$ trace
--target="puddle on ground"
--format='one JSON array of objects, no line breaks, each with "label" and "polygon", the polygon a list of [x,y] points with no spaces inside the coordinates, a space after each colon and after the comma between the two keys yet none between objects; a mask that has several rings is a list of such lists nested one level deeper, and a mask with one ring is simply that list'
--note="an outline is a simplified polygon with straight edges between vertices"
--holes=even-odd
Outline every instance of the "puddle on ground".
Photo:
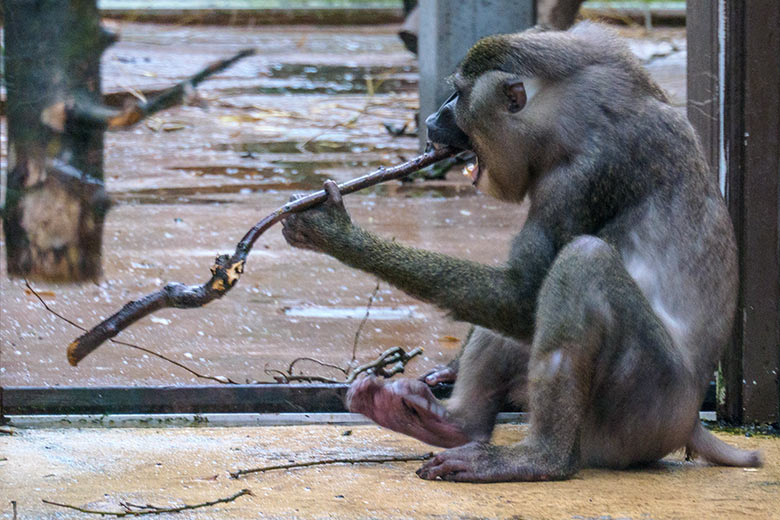
[{"label": "puddle on ground", "polygon": [[280,160],[271,162],[266,166],[253,167],[237,166],[174,166],[169,169],[187,172],[199,177],[210,176],[224,176],[234,178],[265,180],[276,182],[279,175],[289,175],[293,179],[304,179],[310,177],[321,184],[324,179],[320,179],[321,175],[317,171],[341,168],[354,168],[377,169],[382,163],[378,161],[364,160],[340,160],[320,161],[306,160],[300,161]]},{"label": "puddle on ground", "polygon": [[220,205],[238,202],[232,199],[227,199],[207,198],[196,196],[171,195],[164,193],[167,191],[163,189],[161,190],[147,190],[147,192],[142,194],[135,192],[112,192],[111,197],[113,203],[120,204],[159,205],[181,204],[182,205]]},{"label": "puddle on ground", "polygon": [[[283,309],[285,315],[293,317],[314,318],[355,319],[361,319],[365,317],[367,310],[365,306],[359,307],[337,307],[315,306],[303,306],[299,307],[287,307]],[[371,320],[395,320],[422,319],[424,316],[416,312],[417,306],[402,306],[398,307],[373,307],[370,309],[369,316]]]},{"label": "puddle on ground", "polygon": [[272,83],[260,86],[259,91],[264,94],[293,93],[341,94],[386,93],[410,92],[417,90],[418,78],[416,67],[409,65],[390,67],[377,65],[369,66],[347,65],[321,65],[286,63],[272,65],[269,74]]},{"label": "puddle on ground", "polygon": [[[112,198],[117,203],[156,205],[181,204],[217,204],[236,203],[235,199],[210,197],[216,195],[248,195],[260,192],[283,191],[305,192],[320,190],[325,180],[333,177],[332,172],[340,167],[363,167],[366,173],[377,168],[382,163],[366,161],[338,162],[318,162],[278,161],[275,168],[255,168],[231,166],[193,167],[178,167],[173,169],[190,173],[197,177],[226,177],[248,181],[214,185],[153,188],[111,192]],[[419,198],[450,198],[475,196],[477,192],[469,183],[444,180],[417,180],[410,182],[391,182],[377,185],[361,190],[361,194],[388,197]]]},{"label": "puddle on ground", "polygon": [[303,143],[299,141],[275,141],[253,142],[221,143],[211,147],[218,151],[235,151],[240,153],[242,157],[252,158],[256,155],[267,154],[295,154],[310,153],[314,154],[327,153],[361,153],[381,152],[388,153],[393,152],[402,153],[410,153],[409,147],[398,146],[388,143],[368,143],[320,140]]},{"label": "puddle on ground", "polygon": [[417,73],[417,68],[411,65],[405,65],[394,67],[379,65],[362,66],[356,65],[338,65],[322,64],[318,65],[310,64],[281,63],[270,66],[270,76],[276,78],[283,78],[302,77],[314,81],[336,81],[343,82],[360,81],[367,77],[375,78],[380,80],[389,75],[401,73]]},{"label": "puddle on ground", "polygon": [[274,161],[264,166],[256,167],[232,166],[179,166],[169,168],[191,174],[196,177],[211,178],[225,177],[249,181],[253,183],[232,184],[221,186],[198,186],[183,188],[172,188],[180,195],[209,193],[246,192],[245,190],[310,190],[319,189],[326,179],[333,177],[326,172],[341,168],[346,169],[352,169],[359,168],[367,171],[377,169],[382,164],[377,161]]}]

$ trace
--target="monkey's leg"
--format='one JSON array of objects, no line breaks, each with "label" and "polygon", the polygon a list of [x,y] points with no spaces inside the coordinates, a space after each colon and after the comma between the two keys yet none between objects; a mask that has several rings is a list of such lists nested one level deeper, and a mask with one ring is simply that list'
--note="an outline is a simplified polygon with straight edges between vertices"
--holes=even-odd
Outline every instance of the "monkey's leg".
[{"label": "monkey's leg", "polygon": [[471,326],[464,341],[462,343],[457,355],[448,364],[435,367],[423,375],[420,379],[433,388],[440,383],[454,383],[456,379],[459,368],[459,362],[464,350],[469,343],[476,326]]},{"label": "monkey's leg", "polygon": [[[581,460],[580,437],[585,421],[603,414],[615,418],[615,424],[604,429],[602,443],[610,444],[610,433],[622,427],[620,410],[608,409],[623,406],[638,392],[632,382],[635,374],[648,371],[656,384],[666,383],[659,374],[667,372],[670,379],[675,379],[673,349],[668,333],[661,325],[644,296],[626,271],[616,250],[596,237],[579,237],[560,252],[543,283],[537,304],[536,327],[529,364],[528,389],[530,420],[529,434],[522,442],[511,446],[495,446],[479,441],[442,452],[417,471],[422,478],[475,482],[547,480],[568,478],[578,470]],[[609,385],[624,378],[628,396],[612,394]],[[597,402],[605,409],[593,411],[594,394],[608,395]],[[649,387],[638,390],[646,394],[651,393]],[[655,443],[658,439],[648,439],[648,443]]]},{"label": "monkey's leg", "polygon": [[434,398],[427,384],[419,380],[403,379],[387,382],[374,377],[364,378],[352,384],[347,395],[347,405],[351,411],[364,414],[380,425],[433,445],[445,447],[459,446],[474,440],[488,441],[492,432],[496,415],[507,398],[517,401],[524,388],[525,368],[528,357],[528,348],[485,329],[476,328],[464,349],[460,359],[461,370],[451,399],[445,406]]}]

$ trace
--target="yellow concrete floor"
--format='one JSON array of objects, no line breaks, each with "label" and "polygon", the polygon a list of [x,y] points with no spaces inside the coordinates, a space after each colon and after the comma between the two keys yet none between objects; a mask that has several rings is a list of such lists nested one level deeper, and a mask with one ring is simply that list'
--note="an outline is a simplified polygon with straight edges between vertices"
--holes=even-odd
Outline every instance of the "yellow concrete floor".
[{"label": "yellow concrete floor", "polygon": [[[652,468],[627,471],[583,470],[573,479],[565,482],[486,484],[478,485],[423,481],[413,474],[419,462],[349,465],[344,464],[275,471],[232,480],[227,473],[241,468],[346,457],[406,456],[430,452],[429,446],[373,426],[310,425],[269,427],[66,428],[17,429],[14,435],[0,436],[0,519],[12,519],[11,501],[17,501],[19,519],[42,519],[101,518],[42,503],[43,499],[94,509],[121,511],[120,501],[168,507],[184,503],[193,504],[227,497],[247,487],[254,495],[203,509],[153,517],[182,519],[285,518],[446,518],[603,519],[780,519],[780,438],[718,434],[724,440],[744,448],[762,449],[767,464],[759,469],[709,467],[701,463],[684,463],[681,454],[674,454]],[[525,425],[502,425],[497,429],[496,442],[502,445],[522,438]]]}]

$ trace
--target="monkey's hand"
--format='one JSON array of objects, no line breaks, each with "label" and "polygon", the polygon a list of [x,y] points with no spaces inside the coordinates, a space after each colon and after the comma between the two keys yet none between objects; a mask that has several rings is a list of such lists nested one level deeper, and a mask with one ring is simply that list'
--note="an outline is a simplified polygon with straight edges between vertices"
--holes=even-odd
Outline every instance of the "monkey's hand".
[{"label": "monkey's hand", "polygon": [[[344,206],[341,194],[336,183],[331,180],[326,180],[323,187],[329,198],[325,202],[314,208],[288,216],[282,222],[282,233],[287,242],[294,247],[327,253],[334,242],[348,234],[352,227],[351,219]],[[292,200],[302,197],[299,195],[293,195]]]}]

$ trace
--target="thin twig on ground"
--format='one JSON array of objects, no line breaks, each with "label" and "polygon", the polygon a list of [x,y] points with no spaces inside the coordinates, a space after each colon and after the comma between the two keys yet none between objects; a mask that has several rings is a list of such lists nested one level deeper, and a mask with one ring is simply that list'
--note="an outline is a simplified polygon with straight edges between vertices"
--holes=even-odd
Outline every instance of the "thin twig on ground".
[{"label": "thin twig on ground", "polygon": [[369,317],[370,311],[374,300],[380,288],[380,281],[378,281],[371,295],[370,296],[366,306],[366,311],[364,316],[356,331],[354,339],[352,354],[350,364],[354,363],[356,359],[356,355],[358,343],[362,330],[366,323]]},{"label": "thin twig on ground", "polygon": [[345,369],[337,365],[321,361],[317,359],[309,357],[300,357],[291,361],[288,367],[287,374],[289,375],[293,375],[293,370],[295,365],[299,362],[303,361],[307,361],[312,362],[320,366],[330,368],[337,370],[341,372],[346,376],[348,371]]},{"label": "thin twig on ground", "polygon": [[[161,359],[178,367],[201,379],[211,380],[223,384],[239,384],[234,381],[224,376],[213,376],[202,374],[178,361],[172,359],[150,349],[146,348],[130,343],[113,339],[108,339],[112,343],[121,345],[135,349]],[[36,297],[46,310],[58,318],[86,333],[87,329],[58,313],[49,307],[42,297],[29,283],[25,278],[24,282],[29,293]]]},{"label": "thin twig on ground", "polygon": [[293,361],[290,366],[294,366],[295,362],[304,359],[314,361],[324,366],[330,366],[338,369],[346,374],[346,378],[342,380],[316,375],[293,375],[290,370],[286,372],[275,369],[266,368],[265,373],[272,376],[278,383],[305,382],[317,382],[335,384],[351,384],[361,373],[370,373],[387,378],[398,373],[402,373],[410,360],[424,352],[420,346],[413,349],[407,353],[402,347],[395,346],[389,349],[373,360],[348,371],[334,365],[329,365],[312,358],[300,358]]},{"label": "thin twig on ground", "polygon": [[188,510],[199,509],[233,501],[242,496],[253,494],[249,489],[242,489],[242,490],[228,497],[218,499],[211,501],[194,504],[185,504],[181,506],[169,507],[160,507],[151,505],[137,506],[126,503],[122,504],[126,510],[120,511],[93,510],[72,505],[42,499],[42,502],[46,504],[65,508],[88,514],[118,517],[132,517],[161,514],[166,513],[177,513]]},{"label": "thin twig on ground", "polygon": [[401,347],[396,346],[387,350],[374,360],[359,366],[350,372],[349,376],[345,382],[348,384],[352,383],[359,375],[365,372],[388,378],[395,374],[403,372],[406,365],[413,358],[423,353],[422,347],[417,347],[407,352]]},{"label": "thin twig on ground", "polygon": [[316,375],[292,375],[277,369],[265,368],[264,370],[265,374],[273,377],[276,382],[285,384],[293,382],[312,383],[340,384],[345,382],[342,380]]},{"label": "thin twig on ground", "polygon": [[396,462],[403,462],[424,461],[434,457],[432,452],[420,455],[404,456],[391,456],[370,458],[343,458],[318,460],[265,466],[247,469],[241,469],[230,473],[231,478],[236,479],[249,474],[260,473],[277,470],[283,470],[325,465],[342,464],[380,464]]},{"label": "thin twig on ground", "polygon": [[[281,383],[300,382],[317,382],[337,384],[353,382],[360,373],[370,372],[380,376],[389,377],[404,370],[406,364],[413,358],[422,353],[422,348],[415,349],[407,353],[400,347],[394,347],[386,351],[373,361],[356,367],[355,362],[357,354],[357,347],[362,330],[368,320],[373,302],[380,288],[379,280],[367,302],[365,314],[356,332],[353,345],[352,357],[346,369],[334,364],[327,363],[311,357],[300,357],[295,359],[290,363],[286,372],[280,370],[266,368],[265,373],[274,377],[276,381]],[[313,374],[294,374],[293,370],[296,364],[303,361],[307,361],[315,363],[320,366],[334,369],[339,371],[346,376],[344,380]]]}]

